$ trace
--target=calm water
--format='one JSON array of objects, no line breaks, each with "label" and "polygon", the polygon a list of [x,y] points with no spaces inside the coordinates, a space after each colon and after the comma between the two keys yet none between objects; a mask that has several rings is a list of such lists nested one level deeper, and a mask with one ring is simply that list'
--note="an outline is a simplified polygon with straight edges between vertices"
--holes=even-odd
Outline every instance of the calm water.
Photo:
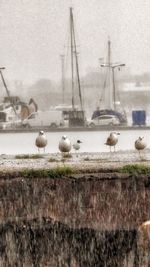
[{"label": "calm water", "polygon": [[[46,150],[47,153],[55,153],[59,152],[58,149],[58,144],[63,134],[67,135],[70,139],[72,143],[78,139],[82,140],[83,142],[81,146],[81,152],[104,152],[109,151],[109,148],[104,144],[106,141],[108,134],[109,136],[110,131],[88,131],[83,132],[66,132],[68,133],[60,132],[50,132],[46,133],[47,138],[48,140],[48,144]],[[35,146],[35,140],[38,133],[0,133],[0,154],[20,154],[37,153],[37,149]],[[120,131],[119,141],[117,145],[117,149],[125,151],[125,150],[134,149],[134,140],[140,136],[144,136],[148,148],[150,148],[150,130],[138,130]]]}]

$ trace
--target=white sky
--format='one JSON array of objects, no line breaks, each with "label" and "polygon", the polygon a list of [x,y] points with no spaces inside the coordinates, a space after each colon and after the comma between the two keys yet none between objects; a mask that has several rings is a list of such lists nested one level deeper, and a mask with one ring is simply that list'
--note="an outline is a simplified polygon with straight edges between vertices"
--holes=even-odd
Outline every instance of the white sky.
[{"label": "white sky", "polygon": [[108,36],[110,36],[112,42],[113,60],[125,63],[132,73],[150,72],[150,0],[54,0],[0,0],[0,65],[6,67],[5,76],[7,79],[20,80],[27,82],[33,82],[38,79],[42,78],[46,78],[58,81],[61,77],[61,69],[60,56],[63,52],[67,34],[69,26],[69,7],[72,5],[74,9],[75,26],[77,34],[77,39],[79,46],[81,69],[82,73],[86,73],[89,68],[98,68],[98,58],[106,56],[106,47]]}]

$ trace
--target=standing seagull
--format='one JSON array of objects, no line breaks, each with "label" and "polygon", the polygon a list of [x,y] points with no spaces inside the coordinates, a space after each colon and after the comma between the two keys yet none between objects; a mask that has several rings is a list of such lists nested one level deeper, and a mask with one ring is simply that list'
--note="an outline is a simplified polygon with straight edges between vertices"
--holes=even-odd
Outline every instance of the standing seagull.
[{"label": "standing seagull", "polygon": [[120,135],[120,133],[118,132],[111,132],[108,138],[107,139],[106,143],[104,143],[110,147],[110,153],[111,151],[111,147],[113,146],[114,147],[114,151],[115,151],[115,147],[118,142],[118,135]]},{"label": "standing seagull", "polygon": [[40,152],[40,148],[43,148],[45,153],[45,148],[47,144],[47,139],[44,133],[44,131],[40,131],[38,137],[36,139],[35,143],[38,148],[38,152]]},{"label": "standing seagull", "polygon": [[69,139],[68,139],[66,135],[63,135],[59,143],[59,148],[60,152],[65,153],[69,153],[71,149],[71,143]]},{"label": "standing seagull", "polygon": [[77,151],[80,149],[80,144],[83,142],[79,140],[77,140],[73,145],[74,150]]},{"label": "standing seagull", "polygon": [[139,137],[135,142],[135,149],[138,150],[140,156],[141,156],[140,153],[140,151],[145,149],[146,148],[146,144],[143,139],[145,138],[143,137]]}]

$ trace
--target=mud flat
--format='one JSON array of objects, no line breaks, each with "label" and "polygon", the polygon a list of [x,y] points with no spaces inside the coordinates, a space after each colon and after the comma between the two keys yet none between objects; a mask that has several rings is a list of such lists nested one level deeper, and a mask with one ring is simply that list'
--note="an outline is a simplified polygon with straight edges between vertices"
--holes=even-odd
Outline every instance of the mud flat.
[{"label": "mud flat", "polygon": [[59,166],[69,166],[78,169],[87,171],[92,168],[94,172],[98,169],[112,169],[119,168],[125,165],[130,164],[143,164],[149,166],[150,164],[150,149],[146,149],[140,156],[135,150],[121,151],[114,152],[108,153],[109,152],[95,153],[73,153],[66,157],[64,159],[60,153],[42,154],[36,154],[10,155],[0,154],[0,170],[17,170],[26,168],[33,169],[46,169],[53,168]]},{"label": "mud flat", "polygon": [[[105,267],[118,267],[123,266],[128,267],[135,266],[133,267],[149,266],[149,260],[142,251],[142,257],[138,245],[138,228],[144,222],[149,220],[150,216],[150,171],[149,150],[141,158],[135,151],[120,152],[114,153],[73,154],[68,158],[64,158],[59,154],[9,156],[1,155],[0,162],[0,266],[10,266],[61,267]],[[142,265],[144,261],[148,265]]]}]

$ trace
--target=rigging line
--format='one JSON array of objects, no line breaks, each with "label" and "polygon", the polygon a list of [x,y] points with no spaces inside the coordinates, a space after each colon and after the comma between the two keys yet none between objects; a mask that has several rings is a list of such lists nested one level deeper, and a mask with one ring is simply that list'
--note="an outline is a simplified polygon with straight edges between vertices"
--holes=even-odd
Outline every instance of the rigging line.
[{"label": "rigging line", "polygon": [[[117,86],[116,87],[116,97],[120,102],[120,94],[118,89],[117,91]],[[116,79],[115,80],[116,86],[117,84]]]},{"label": "rigging line", "polygon": [[[115,89],[116,95],[116,101],[118,99],[120,101],[120,94],[118,89],[117,91],[117,87],[119,86],[115,86],[116,91]],[[115,85],[117,85],[116,73],[115,76]],[[120,102],[120,103],[121,103],[122,102]]]},{"label": "rigging line", "polygon": [[[64,46],[64,54],[63,52],[64,56],[64,84],[65,90],[66,92],[66,90],[68,87],[68,82],[66,81],[68,66],[69,65],[68,61],[69,55],[68,57],[69,53],[69,44],[70,40],[69,38],[69,34],[67,34],[67,39],[66,37],[67,41],[67,45]],[[65,92],[64,93],[64,103],[66,99],[65,95]],[[69,32],[69,29],[68,30]]]},{"label": "rigging line", "polygon": [[76,67],[77,73],[78,86],[79,92],[79,96],[80,100],[81,110],[83,110],[82,95],[81,90],[80,79],[79,72],[79,68],[77,56],[76,44],[75,33],[74,25],[73,14],[72,15],[72,22],[73,36],[74,42],[75,56]]},{"label": "rigging line", "polygon": [[[104,95],[104,93],[106,88],[108,76],[109,73],[107,68],[106,72],[106,76],[105,74],[103,79],[104,81],[101,94],[100,93],[100,97],[99,101],[102,102]],[[108,46],[105,46],[105,47],[104,51],[105,50],[104,54],[106,55],[104,59],[104,63],[105,61],[107,65],[109,60],[108,51]]]},{"label": "rigging line", "polygon": [[[68,61],[69,55],[68,57],[69,53],[69,46],[70,40],[68,35],[68,38],[66,50],[65,64],[65,70],[67,70],[68,66]],[[65,54],[65,53],[64,52],[64,54]]]},{"label": "rigging line", "polygon": [[108,75],[108,71],[106,71],[106,75],[104,81],[104,83],[102,89],[100,100],[100,103],[102,101],[106,87]]},{"label": "rigging line", "polygon": [[[117,91],[117,85],[115,88],[116,97],[116,101],[118,99],[119,102],[122,103],[120,100],[120,94],[118,89]],[[121,103],[121,108],[124,115],[126,114],[126,112],[122,104]],[[115,80],[115,85],[116,83],[116,78]],[[116,76],[115,75],[115,77],[116,77]]]},{"label": "rigging line", "polygon": [[72,85],[72,105],[73,111],[75,107],[74,104],[74,64],[73,49],[73,19],[72,8],[70,8],[70,27],[71,43],[71,50],[70,48],[71,56],[71,69]]},{"label": "rigging line", "polygon": [[115,111],[116,109],[116,89],[115,76],[115,72],[114,74],[115,70],[114,68],[110,68],[112,69],[112,73],[113,85],[113,98],[114,102],[113,100],[114,104],[113,102],[114,108]]},{"label": "rigging line", "polygon": [[67,32],[67,36],[66,40],[67,38],[66,44],[68,44],[64,47],[66,48],[64,54],[66,54],[65,61],[65,72],[67,72],[69,57],[68,54],[69,56],[70,42],[70,30],[68,26]]}]

